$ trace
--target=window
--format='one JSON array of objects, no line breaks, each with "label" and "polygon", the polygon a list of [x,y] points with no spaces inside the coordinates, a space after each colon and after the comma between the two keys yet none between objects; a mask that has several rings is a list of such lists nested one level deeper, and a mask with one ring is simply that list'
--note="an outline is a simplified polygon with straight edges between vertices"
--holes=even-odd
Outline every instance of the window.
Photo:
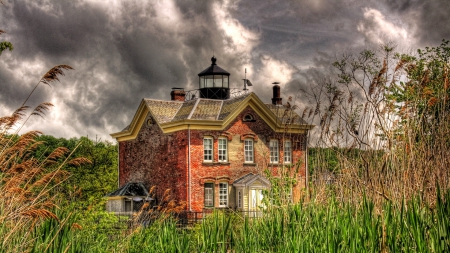
[{"label": "window", "polygon": [[245,139],[244,142],[244,154],[245,162],[248,163],[252,163],[253,161],[254,154],[253,151],[253,140],[251,139]]},{"label": "window", "polygon": [[291,163],[292,161],[292,156],[291,141],[287,140],[289,141],[285,141],[284,148],[284,162],[287,163]]},{"label": "window", "polygon": [[125,203],[125,212],[129,212],[132,211],[132,201],[127,199],[126,199],[124,203]]},{"label": "window", "polygon": [[254,121],[254,119],[252,115],[248,114],[246,114],[243,119],[244,122],[250,122]]},{"label": "window", "polygon": [[207,162],[212,162],[213,160],[213,139],[211,138],[204,138],[204,161]]},{"label": "window", "polygon": [[270,162],[273,163],[278,163],[279,161],[278,143],[278,140],[270,140],[270,146],[269,144],[270,154]]},{"label": "window", "polygon": [[241,191],[238,191],[238,208],[242,208],[242,195]]},{"label": "window", "polygon": [[212,183],[205,183],[204,186],[204,206],[207,207],[213,207],[214,205],[214,184]]},{"label": "window", "polygon": [[221,162],[226,162],[227,160],[227,139],[223,138],[219,138],[218,143],[218,161]]},{"label": "window", "polygon": [[226,183],[219,183],[219,207],[227,207],[228,205],[228,184]]}]

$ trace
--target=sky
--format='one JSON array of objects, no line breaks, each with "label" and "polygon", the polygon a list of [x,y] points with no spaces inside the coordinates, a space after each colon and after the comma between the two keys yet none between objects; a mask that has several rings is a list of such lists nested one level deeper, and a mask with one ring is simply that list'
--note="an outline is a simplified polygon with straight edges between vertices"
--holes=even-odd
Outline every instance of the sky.
[{"label": "sky", "polygon": [[26,1],[2,0],[0,7],[0,29],[7,33],[0,35],[0,41],[10,41],[14,47],[14,51],[4,51],[0,56],[0,116],[9,115],[23,103],[28,95],[44,74],[55,65],[65,64],[74,67],[50,86],[40,84],[26,104],[33,108],[42,102],[51,102],[54,106],[44,118],[32,117],[21,130],[21,134],[30,130],[39,130],[45,134],[68,138],[85,136],[113,142],[109,134],[120,131],[130,123],[142,98],[169,100],[172,86],[192,90],[198,88],[198,74],[210,65],[213,54],[217,59],[217,65],[231,73],[229,87],[243,89],[244,69],[254,86],[249,88],[265,102],[270,103],[272,82],[279,82],[284,101],[291,95],[301,110],[307,103],[301,91],[324,79],[331,78],[336,74],[331,63],[344,54],[356,54],[363,49],[374,49],[385,43],[394,42],[400,52],[414,52],[419,48],[439,45],[443,39],[450,39],[450,2],[446,0],[290,0],[226,0],[220,1],[204,0],[108,0],[32,0]]}]

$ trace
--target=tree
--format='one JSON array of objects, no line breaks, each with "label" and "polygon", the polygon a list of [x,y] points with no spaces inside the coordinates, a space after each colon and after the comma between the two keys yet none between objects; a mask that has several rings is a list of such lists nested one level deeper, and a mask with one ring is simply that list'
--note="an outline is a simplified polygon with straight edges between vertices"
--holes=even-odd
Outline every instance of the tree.
[{"label": "tree", "polygon": [[73,164],[68,164],[63,167],[63,170],[70,172],[70,176],[61,186],[59,190],[64,193],[65,197],[71,199],[80,203],[83,202],[87,205],[100,201],[105,194],[114,190],[117,186],[117,165],[118,161],[117,150],[117,146],[111,143],[98,140],[92,140],[86,137],[66,139],[64,138],[57,138],[47,135],[42,135],[36,139],[46,144],[39,146],[35,153],[35,157],[47,157],[51,151],[59,147],[63,147],[69,150],[74,150],[73,157],[82,157],[90,161],[80,166]]},{"label": "tree", "polygon": [[[0,42],[0,56],[1,54],[4,50],[9,49],[9,51],[12,51],[14,49],[12,44],[10,42],[2,41],[4,42]],[[4,33],[6,33],[6,32],[0,29],[0,35]]]}]

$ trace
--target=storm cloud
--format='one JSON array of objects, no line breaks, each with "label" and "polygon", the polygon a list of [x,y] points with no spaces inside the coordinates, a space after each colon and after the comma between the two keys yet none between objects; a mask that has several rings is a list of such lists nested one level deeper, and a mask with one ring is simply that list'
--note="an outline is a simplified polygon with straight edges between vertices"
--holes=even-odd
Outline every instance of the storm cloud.
[{"label": "storm cloud", "polygon": [[333,75],[332,62],[343,53],[351,53],[392,41],[402,50],[413,50],[426,46],[436,46],[444,39],[450,39],[449,18],[450,7],[446,1],[359,1],[353,0],[331,1],[316,0],[284,1],[259,1],[255,0],[237,1],[188,1],[184,0],[148,1],[104,1],[82,0],[50,1],[46,0],[24,1],[3,0],[0,10],[0,28],[8,33],[0,35],[0,41],[11,41],[15,48],[12,52],[4,51],[0,57],[0,115],[8,115],[19,107],[45,72],[57,64],[71,65],[75,70],[67,71],[60,83],[53,83],[51,87],[40,84],[28,103],[32,107],[43,101],[52,102],[55,106],[44,119],[36,117],[29,121],[23,130],[39,130],[45,133],[68,138],[82,136],[111,140],[108,134],[119,131],[129,124],[142,98],[169,99],[170,87],[182,87],[188,90],[197,88],[198,79],[197,74],[209,66],[212,54],[218,58],[217,64],[231,73],[231,87],[242,88],[242,78],[247,67],[247,76],[254,84],[253,91],[265,101],[269,102],[271,95],[271,83],[275,81],[281,82],[283,97],[296,96],[300,107],[307,103],[301,100],[300,90]]}]

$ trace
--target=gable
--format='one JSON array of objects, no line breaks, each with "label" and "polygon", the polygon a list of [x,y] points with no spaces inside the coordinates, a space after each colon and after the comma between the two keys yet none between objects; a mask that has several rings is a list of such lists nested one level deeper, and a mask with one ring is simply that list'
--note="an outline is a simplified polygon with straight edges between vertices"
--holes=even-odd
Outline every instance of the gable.
[{"label": "gable", "polygon": [[201,130],[222,130],[228,126],[245,108],[249,107],[276,132],[304,133],[313,127],[305,122],[293,109],[280,105],[264,104],[253,92],[227,100],[197,99],[184,102],[180,101],[166,101],[143,99],[129,127],[118,133],[110,134],[119,141],[134,139],[142,126],[148,113],[150,114],[164,133],[169,133],[177,131],[190,129]]}]

